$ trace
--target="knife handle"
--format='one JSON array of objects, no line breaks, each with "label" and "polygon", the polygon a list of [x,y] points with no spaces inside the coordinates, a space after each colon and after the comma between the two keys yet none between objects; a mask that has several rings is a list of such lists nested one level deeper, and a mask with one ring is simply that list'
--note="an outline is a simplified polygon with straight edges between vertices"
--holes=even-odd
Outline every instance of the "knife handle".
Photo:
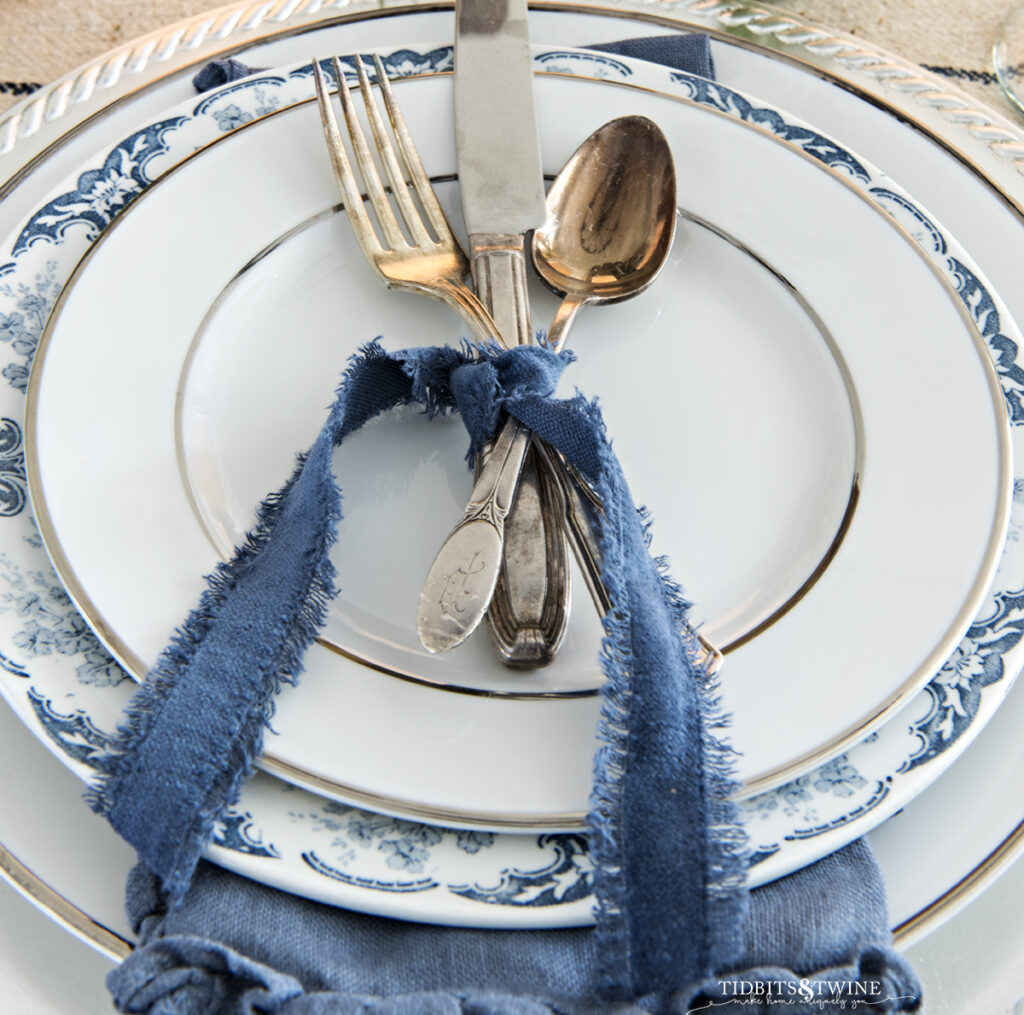
[{"label": "knife handle", "polygon": [[534,343],[528,298],[524,237],[520,234],[474,234],[470,237],[471,253],[471,268],[477,295],[490,312],[505,346],[525,345]]},{"label": "knife handle", "polygon": [[[565,635],[568,620],[570,585],[569,555],[562,523],[562,513],[554,479],[531,451],[523,465],[512,509],[505,522],[503,560],[487,615],[490,634],[505,664],[513,668],[534,668],[551,663]],[[519,234],[475,234],[470,237],[472,270],[479,298],[490,309],[505,345],[531,344],[534,340],[529,308],[523,235]]]}]

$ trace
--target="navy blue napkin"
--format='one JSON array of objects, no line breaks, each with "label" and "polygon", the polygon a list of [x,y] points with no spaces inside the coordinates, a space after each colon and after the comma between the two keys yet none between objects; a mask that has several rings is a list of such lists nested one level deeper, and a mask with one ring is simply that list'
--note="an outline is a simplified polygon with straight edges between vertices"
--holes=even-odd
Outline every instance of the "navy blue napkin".
[{"label": "navy blue napkin", "polygon": [[[884,890],[869,848],[861,841],[783,881],[749,893],[745,886],[745,837],[734,803],[729,748],[719,739],[724,720],[686,619],[688,605],[677,586],[648,551],[649,522],[636,507],[594,401],[554,398],[555,385],[568,358],[538,346],[504,351],[474,345],[388,352],[376,341],[352,359],[323,430],[284,487],[264,500],[247,541],[208,581],[208,589],[131,703],[119,740],[106,758],[92,802],[141,856],[128,896],[141,944],[109,981],[120,1011],[187,1014],[229,1013],[456,1012],[498,1015],[533,1012],[666,1011],[787,1002],[788,1011],[820,1011],[826,1004],[871,1004],[875,1011],[916,1011],[920,992],[913,974],[891,947]],[[417,402],[431,415],[460,412],[474,449],[491,437],[510,414],[554,447],[594,485],[606,508],[600,519],[603,577],[611,598],[600,662],[606,677],[589,822],[597,927],[572,931],[485,931],[419,926],[344,912],[276,892],[199,861],[215,827],[252,769],[277,689],[300,676],[303,654],[319,629],[337,581],[328,555],[342,521],[340,490],[331,468],[332,451],[376,414]],[[646,40],[687,63],[711,71],[707,39],[679,44]],[[216,74],[239,74],[231,64]]]}]

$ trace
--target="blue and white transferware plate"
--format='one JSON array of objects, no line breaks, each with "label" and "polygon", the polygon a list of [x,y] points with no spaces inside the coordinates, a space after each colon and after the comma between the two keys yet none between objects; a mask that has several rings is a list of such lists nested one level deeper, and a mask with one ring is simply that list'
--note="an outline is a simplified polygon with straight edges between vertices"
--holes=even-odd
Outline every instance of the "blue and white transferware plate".
[{"label": "blue and white transferware plate", "polygon": [[[681,567],[710,639],[729,655],[722,691],[747,791],[819,765],[903,705],[952,651],[984,596],[1004,535],[1010,471],[1006,416],[990,358],[955,292],[914,243],[847,178],[746,121],[702,104],[632,92],[597,81],[543,76],[541,108],[572,108],[580,131],[638,107],[660,122],[676,151],[687,218],[667,269],[644,299],[586,315],[575,333],[581,356],[568,381],[599,395],[634,489],[656,518],[655,546]],[[343,216],[330,216],[338,196],[305,105],[264,117],[198,153],[142,196],[95,245],[64,293],[36,362],[29,394],[37,519],[71,597],[119,658],[141,677],[199,594],[203,576],[250,528],[252,507],[282,482],[296,449],[307,446],[350,354],[378,333],[394,347],[450,341],[462,327],[445,307],[387,293],[374,280]],[[599,627],[583,601],[555,664],[528,676],[499,666],[485,635],[442,657],[424,651],[413,627],[422,577],[466,494],[461,423],[429,421],[411,410],[386,416],[339,455],[347,512],[336,559],[342,586],[319,646],[308,654],[301,691],[281,694],[267,762],[294,781],[376,809],[490,830],[579,828],[586,809],[597,719]],[[435,175],[453,172],[449,78],[434,75],[400,87],[409,118],[435,127],[420,143]],[[553,171],[572,144],[557,113],[541,123]],[[971,477],[936,499],[951,466]],[[537,292],[532,300],[539,319],[553,314],[554,298]],[[841,236],[841,256],[807,257]],[[615,61],[590,53],[587,65],[605,73]],[[89,417],[87,433],[66,423]]]},{"label": "blue and white transferware plate", "polygon": [[[100,230],[168,167],[198,144],[273,107],[275,89],[301,81],[301,71],[295,76],[274,73],[197,103],[176,122],[133,134],[33,218],[39,232],[23,232],[32,242],[12,252],[2,280],[4,325],[16,355],[3,373],[12,384],[8,405],[11,538],[4,543],[9,605],[4,617],[5,691],[15,708],[84,770],[102,744],[128,694],[122,674],[96,645],[49,571],[18,494],[24,474],[18,453],[22,412],[15,400],[46,313],[78,258]],[[585,850],[580,836],[497,836],[452,832],[360,813],[261,777],[249,788],[236,817],[223,829],[217,858],[266,881],[346,904],[428,919],[506,924],[579,922],[588,913]],[[936,771],[991,709],[1005,684],[1002,656],[1016,644],[1020,632],[1002,589],[1013,587],[1003,576],[1014,561],[1006,554],[991,602],[960,647],[978,659],[994,688],[986,695],[949,694],[949,686],[967,692],[963,677],[935,681],[912,705],[919,713],[909,734],[891,724],[837,762],[750,804],[760,880],[777,875],[836,845],[837,838],[859,833],[894,807],[897,787],[921,785],[926,770]],[[1017,348],[998,328],[998,305],[937,226],[890,185],[820,135],[720,87],[615,60],[602,67],[641,80],[652,74],[666,94],[688,96],[740,119],[758,119],[816,157],[858,165],[853,181],[914,223],[938,267],[957,279],[964,304],[984,319],[986,336],[997,348]],[[573,71],[576,53],[546,53],[539,58],[550,68]],[[1008,393],[1013,393],[1013,363],[999,364]],[[428,61],[433,55],[408,51],[402,59]],[[922,706],[934,700],[933,716]]]}]

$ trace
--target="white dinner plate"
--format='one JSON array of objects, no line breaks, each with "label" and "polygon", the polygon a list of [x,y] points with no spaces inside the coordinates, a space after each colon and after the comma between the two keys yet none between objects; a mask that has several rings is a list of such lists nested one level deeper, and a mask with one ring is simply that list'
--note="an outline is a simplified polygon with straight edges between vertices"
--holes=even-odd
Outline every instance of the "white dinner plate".
[{"label": "white dinner plate", "polygon": [[[759,790],[800,775],[870,733],[927,682],[959,641],[987,592],[1005,533],[1010,486],[1008,426],[991,358],[951,282],[885,210],[899,195],[872,203],[851,179],[870,175],[853,160],[815,160],[757,125],[774,113],[690,78],[677,99],[610,83],[617,60],[547,51],[537,55],[538,67],[566,75],[598,64],[605,82],[544,75],[538,83],[542,146],[554,171],[586,132],[615,115],[641,111],[662,125],[676,154],[687,217],[669,269],[645,298],[585,317],[575,329],[581,359],[566,381],[602,398],[608,426],[637,495],[658,521],[653,549],[673,561],[712,641],[731,651],[720,682],[740,779]],[[96,245],[63,293],[35,362],[28,403],[30,487],[41,534],[74,601],[120,660],[144,677],[197,597],[220,552],[227,555],[253,524],[253,506],[291,473],[295,451],[310,445],[349,357],[377,334],[393,348],[455,340],[459,325],[445,307],[390,295],[374,278],[343,217],[324,218],[338,199],[311,103],[266,116],[200,152],[139,198]],[[430,422],[416,408],[388,415],[335,459],[347,504],[336,561],[341,587],[321,645],[309,652],[300,688],[283,691],[265,753],[294,779],[391,812],[486,827],[580,827],[587,809],[599,698],[578,693],[599,685],[600,628],[583,601],[556,663],[528,677],[502,668],[482,631],[467,649],[432,657],[417,642],[414,619],[421,580],[470,487],[459,421]],[[432,125],[420,148],[434,175],[454,173],[449,75],[408,80],[398,93],[410,122]],[[309,65],[265,75],[245,88],[266,108],[300,101],[311,86]],[[60,198],[18,240],[25,249],[81,216],[79,195]],[[240,87],[205,101],[223,117],[244,91]],[[103,182],[104,193],[131,175],[122,163]],[[537,317],[550,317],[554,301],[536,300]],[[965,480],[947,489],[951,467]]]},{"label": "white dinner plate", "polygon": [[[1024,192],[1013,180],[1012,150],[1022,142],[1018,131],[997,129],[984,106],[970,113],[971,101],[907,63],[871,47],[756,5],[724,4],[706,12],[689,3],[657,9],[628,6],[586,14],[555,4],[532,17],[556,42],[580,42],[694,27],[717,31],[714,49],[720,76],[803,112],[890,170],[950,223],[1013,306],[1024,301],[1024,293],[1011,285],[1024,243],[1019,217],[1006,200]],[[354,36],[368,44],[441,34],[450,27],[450,12],[422,11],[399,17],[388,7],[354,5],[309,15],[303,7],[270,12],[262,24],[226,16],[155,34],[152,46],[130,46],[108,63],[100,61],[36,97],[3,122],[15,140],[4,165],[15,174],[5,190],[4,216],[26,217],[50,188],[100,144],[110,147],[133,130],[138,120],[189,94],[186,66],[227,47],[248,47],[246,58],[263,65],[303,58],[312,39],[320,39],[325,51],[345,49],[337,41]],[[829,850],[893,812],[903,784],[922,785],[945,766],[988,720],[1020,666],[1023,618],[1011,592],[1020,569],[1012,543],[992,592],[988,621],[976,625],[953,660],[915,703],[913,722],[900,720],[843,758],[769,795],[756,838],[763,847],[755,878],[776,876]],[[9,514],[4,550],[17,567],[8,570],[9,602],[28,601],[41,591],[40,629],[27,632],[18,646],[5,636],[7,696],[34,728],[44,730],[59,755],[83,776],[128,693],[99,683],[120,679],[87,637],[47,573],[38,542],[20,521],[19,407],[12,402],[6,473]],[[397,831],[382,828],[381,853],[395,858],[378,879],[360,862],[373,856],[372,845],[332,871],[315,872],[304,858],[317,848],[325,849],[345,822],[312,806],[307,824],[322,837],[306,840],[301,853],[274,853],[251,842],[265,830],[282,830],[299,791],[279,787],[284,796],[265,797],[251,787],[212,854],[218,861],[294,891],[355,907],[426,919],[450,918],[443,888],[416,895],[396,894]],[[491,907],[487,919],[501,923],[516,917],[513,908],[529,896],[532,920],[551,924],[580,918],[578,909],[555,909],[577,898],[573,863],[555,863],[541,876],[540,852],[524,860],[523,896],[507,892],[508,908]],[[991,346],[1004,350],[999,372],[1016,420],[1021,417],[1015,347],[1000,311],[965,273],[962,292],[971,294]],[[520,836],[497,836],[492,844],[495,871],[512,875],[518,859],[505,851]],[[18,175],[36,153],[33,143],[53,144],[31,174]],[[883,739],[916,743],[910,753],[877,750]],[[955,822],[982,843],[980,829],[958,809]],[[145,89],[107,110],[103,103],[127,94],[144,80]],[[432,842],[437,831],[422,830],[414,840]],[[63,712],[46,710],[49,692]],[[436,862],[439,847],[432,847],[425,868]],[[40,293],[44,311],[55,293]],[[315,29],[298,35],[299,22]],[[97,108],[103,115],[82,123]]]}]

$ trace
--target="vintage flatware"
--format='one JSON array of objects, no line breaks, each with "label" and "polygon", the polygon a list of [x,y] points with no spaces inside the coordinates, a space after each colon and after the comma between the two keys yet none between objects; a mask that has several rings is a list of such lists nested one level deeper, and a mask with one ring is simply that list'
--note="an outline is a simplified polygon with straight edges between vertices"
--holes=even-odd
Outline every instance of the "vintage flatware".
[{"label": "vintage flatware", "polygon": [[[534,258],[543,279],[566,295],[547,337],[552,349],[561,349],[576,311],[588,302],[618,302],[643,291],[653,282],[670,249],[676,218],[675,174],[671,151],[659,128],[646,117],[622,117],[600,128],[583,143],[559,175],[546,201],[546,216],[533,241]],[[486,485],[477,484],[465,514],[434,561],[420,602],[421,636],[428,648],[432,630],[444,630],[434,651],[455,647],[471,630],[475,597],[490,586],[486,562],[495,551],[496,516],[509,510],[505,499],[514,496],[515,480],[497,476]],[[576,517],[568,517],[568,534],[592,592],[600,579],[594,540],[585,546],[586,528],[579,521],[582,509],[571,490],[577,480],[564,474],[564,467],[556,455],[541,452],[545,465],[555,470],[553,493],[562,507],[576,508]],[[518,445],[510,445],[501,468],[516,470]],[[607,604],[598,596],[594,599],[603,614]]]},{"label": "vintage flatware", "polygon": [[[422,293],[442,300],[460,313],[482,338],[502,340],[503,334],[480,299],[462,280],[471,272],[469,262],[437,201],[394,96],[381,61],[375,56],[375,71],[396,144],[392,145],[361,60],[356,62],[360,92],[388,184],[410,236],[407,240],[388,198],[339,62],[334,58],[333,67],[353,153],[380,231],[369,215],[328,96],[328,87],[319,63],[313,61],[319,107],[333,167],[355,234],[370,263],[391,287]],[[483,584],[464,582],[455,601],[474,604],[472,618],[453,645],[475,629],[491,601],[501,567],[505,519],[511,509],[516,481],[507,490],[508,501],[492,495],[508,486],[500,466],[508,457],[503,443],[495,465],[481,469],[469,503],[490,503],[490,534],[476,526],[494,554],[494,566],[481,567],[481,560],[472,553],[467,566],[473,575],[483,575]],[[431,639],[429,623],[422,616],[442,617],[452,612],[452,604],[445,600],[421,609],[420,635],[428,649],[441,651],[446,639]],[[541,658],[549,661],[564,632],[564,607],[545,611],[556,619],[551,639],[526,638],[519,643],[547,646]],[[569,573],[564,545],[559,556],[551,554],[555,575],[564,577],[560,584],[548,576],[555,601],[567,602]],[[510,427],[506,441],[524,449],[515,460],[519,464],[530,442],[525,432],[517,438]],[[414,193],[424,211],[422,215],[411,197]],[[515,646],[514,627],[505,624]]]},{"label": "vintage flatware", "polygon": [[[526,0],[458,0],[456,7],[454,110],[461,199],[469,236],[470,259],[477,293],[490,310],[508,346],[535,341],[528,302],[524,234],[542,224],[545,213],[544,186],[534,100]],[[556,505],[555,479],[536,466],[534,456],[528,452],[504,531],[503,562],[487,613],[491,637],[507,666],[531,668],[550,663],[563,639],[568,619],[570,570],[561,517]]]},{"label": "vintage flatware", "polygon": [[[375,71],[397,145],[397,153],[388,136],[361,60],[356,61],[359,88],[388,183],[412,239],[405,237],[388,198],[337,58],[332,63],[353,152],[382,235],[369,217],[329,99],[327,84],[318,62],[313,62],[319,108],[335,176],[343,194],[349,218],[364,253],[389,286],[426,294],[450,304],[486,339],[502,338],[489,312],[464,282],[470,266],[438,203],[394,97],[380,58],[374,55]],[[502,559],[504,521],[510,511],[516,482],[529,442],[529,431],[511,420],[498,438],[475,483],[465,515],[449,537],[430,572],[419,604],[418,627],[424,646],[439,652],[463,640],[479,623],[491,599]],[[433,238],[413,200],[413,191],[437,239]]]}]

